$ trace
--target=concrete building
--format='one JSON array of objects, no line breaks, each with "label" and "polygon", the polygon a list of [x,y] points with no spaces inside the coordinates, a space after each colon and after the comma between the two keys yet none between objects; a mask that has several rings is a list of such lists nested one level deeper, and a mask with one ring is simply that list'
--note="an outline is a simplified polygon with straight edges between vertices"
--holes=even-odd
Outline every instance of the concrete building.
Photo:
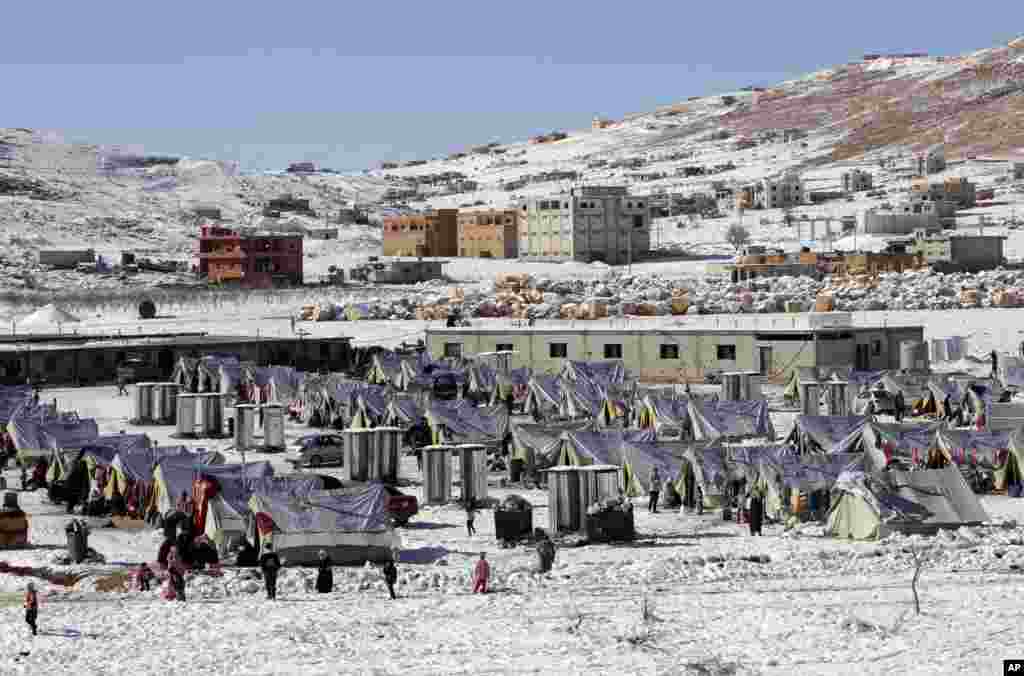
[{"label": "concrete building", "polygon": [[841,178],[843,191],[847,193],[851,193],[869,190],[873,189],[873,178],[871,173],[858,169],[854,169],[842,173]]},{"label": "concrete building", "polygon": [[516,209],[498,209],[480,208],[460,210],[458,216],[458,253],[459,257],[515,258],[518,254],[519,235],[518,226],[520,212]]},{"label": "concrete building", "polygon": [[944,146],[938,145],[931,148],[916,157],[916,168],[917,174],[923,176],[943,172],[947,167],[944,150]]},{"label": "concrete building", "polygon": [[757,371],[773,382],[785,383],[793,371],[801,367],[853,367],[864,370],[899,368],[900,344],[905,341],[923,342],[924,332],[922,326],[854,326],[849,313],[808,313],[802,315],[706,318],[681,326],[667,322],[654,328],[632,328],[620,321],[588,321],[585,328],[568,322],[545,322],[532,328],[499,321],[478,322],[475,327],[426,329],[427,349],[432,357],[463,357],[492,351],[515,351],[516,366],[530,366],[536,371],[558,372],[567,360],[621,359],[628,370],[646,382],[702,381],[707,373],[731,371]]},{"label": "concrete building", "polygon": [[918,177],[911,180],[910,193],[912,198],[917,197],[923,198],[936,202],[948,202],[960,208],[973,208],[976,204],[976,185],[961,177],[948,178],[943,181],[930,182],[926,177]]},{"label": "concrete building", "polygon": [[423,213],[407,214],[386,217],[383,221],[383,255],[388,256],[449,257],[458,256],[458,209],[440,209]]},{"label": "concrete building", "polygon": [[237,283],[248,288],[268,288],[285,285],[301,285],[303,281],[303,235],[299,233],[273,233],[206,225],[201,227],[196,256],[198,275],[212,282]]},{"label": "concrete building", "polygon": [[935,269],[942,272],[975,272],[994,269],[1005,263],[1004,250],[1005,236],[997,235],[975,235],[961,234],[946,236],[938,236],[920,231],[915,233],[915,237],[911,245],[911,249]]},{"label": "concrete building", "polygon": [[650,249],[650,208],[646,198],[630,196],[625,187],[595,187],[572,188],[568,194],[528,199],[521,208],[519,227],[519,256],[552,257],[584,261],[602,260],[608,264],[619,265],[638,259]]},{"label": "concrete building", "polygon": [[919,229],[930,231],[941,229],[940,215],[935,203],[925,200],[918,200],[913,202],[909,201],[895,206],[891,209],[883,209],[879,208],[869,209],[864,212],[864,234],[881,235],[908,235]]},{"label": "concrete building", "polygon": [[241,360],[261,365],[291,366],[304,371],[347,371],[352,365],[351,338],[220,336],[210,336],[204,333],[135,335],[128,337],[109,335],[78,336],[66,333],[61,336],[8,336],[0,344],[0,382],[7,384],[23,383],[28,376],[37,380],[44,377],[48,385],[91,385],[115,382],[118,367],[129,358],[138,359],[144,367],[154,369],[162,380],[169,379],[180,357],[210,354],[234,354]]},{"label": "concrete building", "polygon": [[788,174],[776,179],[763,179],[756,184],[754,194],[754,202],[755,206],[766,209],[781,208],[802,205],[807,201],[803,182],[801,178],[794,174]]}]

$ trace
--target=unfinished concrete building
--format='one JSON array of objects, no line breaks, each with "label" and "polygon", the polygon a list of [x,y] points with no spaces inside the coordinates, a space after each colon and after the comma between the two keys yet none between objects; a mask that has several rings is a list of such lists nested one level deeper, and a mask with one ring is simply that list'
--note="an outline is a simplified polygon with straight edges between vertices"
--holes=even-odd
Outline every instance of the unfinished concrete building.
[{"label": "unfinished concrete building", "polygon": [[797,174],[787,174],[775,179],[764,178],[754,186],[754,206],[765,209],[782,208],[803,205],[807,199],[802,179]]},{"label": "unfinished concrete building", "polygon": [[873,178],[871,173],[858,169],[854,169],[842,173],[841,177],[843,193],[852,193],[870,190],[873,188]]},{"label": "unfinished concrete building", "polygon": [[948,178],[943,181],[930,182],[926,177],[919,177],[912,180],[910,189],[911,197],[921,197],[936,202],[948,202],[960,208],[970,208],[976,206],[976,185],[961,177]]},{"label": "unfinished concrete building", "polygon": [[519,241],[518,226],[520,211],[513,209],[476,208],[459,210],[458,219],[458,255],[462,257],[517,258]]},{"label": "unfinished concrete building", "polygon": [[613,265],[624,264],[639,258],[650,249],[650,210],[647,198],[630,196],[626,187],[594,187],[575,187],[567,194],[528,199],[521,207],[519,227],[519,255],[590,261],[600,260]]}]

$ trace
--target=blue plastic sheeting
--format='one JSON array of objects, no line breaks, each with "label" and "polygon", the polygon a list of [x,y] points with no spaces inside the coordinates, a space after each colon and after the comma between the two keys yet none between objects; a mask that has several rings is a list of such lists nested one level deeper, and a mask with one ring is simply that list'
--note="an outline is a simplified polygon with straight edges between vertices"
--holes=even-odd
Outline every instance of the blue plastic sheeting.
[{"label": "blue plastic sheeting", "polygon": [[390,530],[389,517],[386,507],[388,492],[382,484],[372,483],[357,489],[347,489],[315,492],[297,500],[287,495],[277,494],[254,494],[249,504],[251,511],[268,515],[278,529],[286,533],[337,531],[346,532],[382,532]]},{"label": "blue plastic sheeting", "polygon": [[74,414],[65,414],[54,416],[48,412],[48,408],[40,406],[32,408],[23,407],[16,411],[15,416],[7,425],[17,450],[78,450],[99,437],[97,422],[92,418],[83,419]]},{"label": "blue plastic sheeting", "polygon": [[199,452],[190,454],[166,456],[159,461],[158,465],[168,494],[169,501],[172,507],[183,491],[191,495],[193,478],[195,478],[197,469],[211,467],[210,462],[214,462],[221,457],[219,453],[213,452]]},{"label": "blue plastic sheeting", "polygon": [[794,428],[787,440],[790,443],[801,447],[804,452],[808,452],[806,441],[812,442],[816,450],[827,453],[842,453],[849,452],[858,439],[863,428],[870,420],[865,416],[823,416],[799,415],[796,420]]},{"label": "blue plastic sheeting", "polygon": [[444,436],[444,443],[481,443],[501,441],[508,429],[509,419],[508,411],[504,405],[476,407],[466,400],[433,401],[428,405],[426,416],[432,428],[436,432],[439,426],[443,425],[445,429]]},{"label": "blue plastic sheeting", "polygon": [[149,482],[153,480],[153,472],[157,463],[164,458],[168,457],[186,455],[192,453],[186,446],[166,446],[164,447],[156,447],[139,450],[132,452],[119,452],[117,463],[128,479],[140,482]]},{"label": "blue plastic sheeting", "polygon": [[562,383],[558,377],[545,374],[534,374],[530,379],[528,385],[529,390],[528,403],[530,410],[537,410],[549,412],[553,411],[557,412],[562,407]]},{"label": "blue plastic sheeting", "polygon": [[777,470],[779,479],[783,485],[796,491],[805,492],[831,489],[844,472],[863,470],[864,455],[857,453],[839,453],[828,455],[806,455],[800,456],[789,454],[777,453],[770,463],[771,467]]},{"label": "blue plastic sheeting", "polygon": [[644,400],[654,418],[655,425],[668,425],[683,428],[689,419],[689,398],[661,397],[649,394]]},{"label": "blue plastic sheeting", "polygon": [[561,375],[566,379],[571,381],[588,380],[605,389],[609,387],[624,384],[626,379],[626,373],[623,362],[616,360],[608,361],[568,361]]},{"label": "blue plastic sheeting", "polygon": [[775,432],[770,419],[767,401],[722,401],[712,402],[690,399],[689,410],[695,440],[711,440],[720,438],[737,439],[756,437],[766,437],[774,440]]},{"label": "blue plastic sheeting", "polygon": [[118,454],[128,455],[148,450],[151,444],[149,437],[145,434],[118,434],[100,436],[81,448],[84,454],[95,458],[98,464],[109,466]]},{"label": "blue plastic sheeting", "polygon": [[425,411],[414,398],[406,396],[399,396],[392,399],[389,403],[387,413],[387,424],[404,427],[410,426],[424,417]]},{"label": "blue plastic sheeting", "polygon": [[990,469],[995,469],[1005,464],[1010,446],[1010,431],[976,431],[939,428],[934,435],[932,448],[943,451],[955,464],[968,464],[976,460],[978,465]]},{"label": "blue plastic sheeting", "polygon": [[382,387],[369,385],[361,387],[358,391],[358,395],[359,403],[363,410],[372,415],[377,420],[381,420],[384,416],[387,410],[387,395],[386,390]]},{"label": "blue plastic sheeting", "polygon": [[17,410],[24,405],[31,403],[32,393],[32,387],[29,385],[15,385],[11,386],[0,386],[0,425],[6,425]]}]

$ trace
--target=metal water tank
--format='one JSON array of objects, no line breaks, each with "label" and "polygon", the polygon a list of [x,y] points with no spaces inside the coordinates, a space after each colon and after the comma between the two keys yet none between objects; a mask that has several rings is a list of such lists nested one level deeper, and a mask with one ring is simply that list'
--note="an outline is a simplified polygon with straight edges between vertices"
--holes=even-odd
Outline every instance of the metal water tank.
[{"label": "metal water tank", "polygon": [[202,403],[202,432],[205,437],[218,438],[222,436],[224,427],[223,406],[223,396],[219,393],[204,393],[199,395],[199,399]]},{"label": "metal water tank", "polygon": [[749,401],[763,399],[762,384],[766,377],[757,371],[751,371],[742,373],[741,382],[741,394],[744,400]]},{"label": "metal water tank", "polygon": [[576,531],[585,528],[585,512],[581,511],[580,502],[580,468],[571,466],[557,466],[546,470],[548,477],[548,494],[549,528],[552,533]]},{"label": "metal water tank", "polygon": [[488,481],[487,447],[481,444],[462,444],[457,447],[458,452],[460,473],[459,480],[461,490],[460,497],[461,501],[486,499],[488,491]]},{"label": "metal water tank", "polygon": [[151,424],[153,421],[152,398],[154,383],[137,383],[135,387],[134,409],[135,407],[133,422],[136,424]]},{"label": "metal water tank", "polygon": [[815,381],[801,381],[799,385],[799,389],[801,412],[804,415],[820,415],[820,384]]},{"label": "metal water tank", "polygon": [[192,437],[195,435],[197,407],[197,401],[200,395],[189,393],[180,393],[176,399],[176,436],[181,437]]},{"label": "metal water tank", "polygon": [[929,362],[927,345],[919,341],[903,341],[900,345],[900,369],[912,371],[929,371]]},{"label": "metal water tank", "polygon": [[591,465],[579,467],[580,481],[580,500],[582,513],[585,517],[588,508],[595,503],[620,494],[620,467],[613,465]]},{"label": "metal water tank", "polygon": [[444,444],[422,447],[423,489],[424,503],[430,505],[451,503],[452,470],[452,447]]},{"label": "metal water tank", "polygon": [[250,404],[236,404],[235,409],[234,440],[236,450],[248,450],[255,447],[254,434],[254,428],[257,406]]},{"label": "metal water tank", "polygon": [[738,401],[742,399],[741,382],[741,374],[737,372],[721,373],[722,393],[721,399],[725,401]]},{"label": "metal water tank", "polygon": [[284,417],[284,406],[279,404],[266,404],[261,407],[263,418],[263,444],[264,448],[272,450],[282,450],[285,448]]},{"label": "metal water tank", "polygon": [[377,459],[379,463],[378,477],[380,481],[390,484],[397,483],[399,472],[401,443],[403,432],[399,427],[378,427],[373,430],[377,436]]},{"label": "metal water tank", "polygon": [[370,463],[374,438],[372,429],[345,429],[342,433],[344,441],[344,463],[348,480],[362,482],[368,481],[370,476]]},{"label": "metal water tank", "polygon": [[177,398],[180,387],[177,383],[169,382],[164,383],[160,383],[159,387],[163,404],[163,408],[167,416],[163,419],[164,424],[175,424],[177,416]]},{"label": "metal water tank", "polygon": [[849,383],[844,381],[833,381],[828,384],[829,395],[828,400],[829,415],[834,416],[844,416],[849,415]]}]

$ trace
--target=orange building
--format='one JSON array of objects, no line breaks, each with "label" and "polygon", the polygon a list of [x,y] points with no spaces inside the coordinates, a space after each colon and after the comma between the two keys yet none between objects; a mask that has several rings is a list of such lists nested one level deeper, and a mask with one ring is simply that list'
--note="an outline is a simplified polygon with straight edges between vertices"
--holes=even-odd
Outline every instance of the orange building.
[{"label": "orange building", "polygon": [[453,257],[458,255],[458,209],[440,209],[434,211],[386,217],[383,222],[383,255],[390,256]]},{"label": "orange building", "polygon": [[518,257],[518,226],[519,212],[515,209],[481,209],[460,210],[458,217],[458,255],[462,257],[510,258]]}]

